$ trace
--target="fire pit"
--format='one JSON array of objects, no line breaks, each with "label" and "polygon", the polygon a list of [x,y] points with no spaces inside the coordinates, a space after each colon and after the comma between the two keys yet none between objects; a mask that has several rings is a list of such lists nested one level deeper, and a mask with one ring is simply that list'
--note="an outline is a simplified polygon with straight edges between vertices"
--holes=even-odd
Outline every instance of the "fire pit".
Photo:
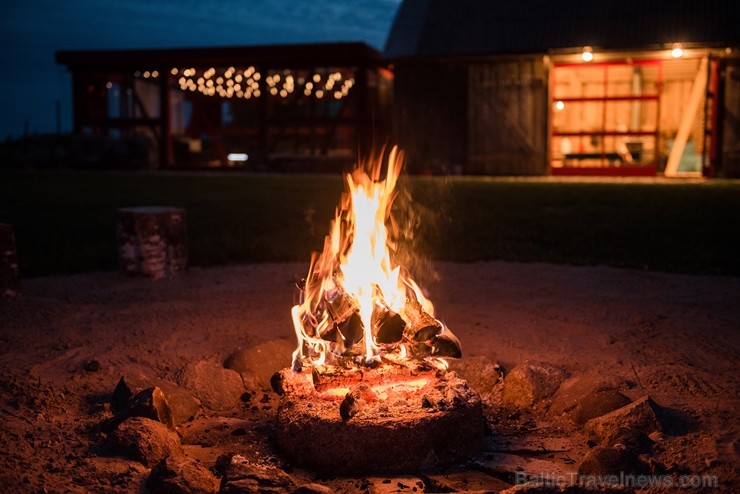
[{"label": "fire pit", "polygon": [[322,252],[314,256],[307,277],[298,284],[299,301],[291,310],[298,345],[290,368],[277,372],[272,380],[273,389],[282,396],[277,417],[277,442],[284,455],[294,462],[311,469],[341,473],[405,472],[436,467],[469,457],[481,448],[484,425],[480,398],[462,379],[447,371],[447,358],[461,358],[460,342],[442,322],[434,317],[434,307],[404,267],[394,262],[400,228],[391,211],[403,156],[393,147],[384,166],[381,157],[363,164],[346,176],[346,190]]}]

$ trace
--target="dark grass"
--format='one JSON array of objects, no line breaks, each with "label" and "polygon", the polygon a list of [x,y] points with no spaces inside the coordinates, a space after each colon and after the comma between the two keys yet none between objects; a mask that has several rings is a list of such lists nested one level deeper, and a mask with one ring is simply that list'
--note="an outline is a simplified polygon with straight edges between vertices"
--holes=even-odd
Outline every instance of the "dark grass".
[{"label": "dark grass", "polygon": [[[413,209],[421,221],[417,249],[422,254],[435,259],[467,262],[483,260],[535,261],[586,265],[601,264],[696,274],[740,275],[740,184],[720,181],[697,183],[590,183],[535,181],[497,181],[478,178],[442,179],[413,178],[403,181],[414,197]],[[170,205],[187,208],[191,264],[201,266],[243,262],[308,261],[312,250],[320,249],[342,189],[341,177],[309,176],[119,174],[71,172],[1,172],[0,177],[0,221],[15,224],[19,258],[24,276],[50,275],[116,269],[115,212],[118,207],[144,205]]]}]

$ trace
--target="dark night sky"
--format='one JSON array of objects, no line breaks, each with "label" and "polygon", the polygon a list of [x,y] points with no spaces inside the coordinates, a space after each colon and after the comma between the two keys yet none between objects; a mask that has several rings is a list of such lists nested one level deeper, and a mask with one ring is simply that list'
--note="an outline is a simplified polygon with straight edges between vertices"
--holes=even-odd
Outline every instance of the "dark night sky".
[{"label": "dark night sky", "polygon": [[0,62],[4,70],[0,100],[0,138],[23,135],[25,122],[30,132],[48,133],[56,130],[55,101],[61,102],[62,131],[69,131],[71,126],[71,100],[70,77],[65,68],[54,63],[54,51],[59,50],[92,50],[97,49],[214,46],[340,41],[363,41],[381,50],[401,0],[72,0],[4,0],[0,17]]}]

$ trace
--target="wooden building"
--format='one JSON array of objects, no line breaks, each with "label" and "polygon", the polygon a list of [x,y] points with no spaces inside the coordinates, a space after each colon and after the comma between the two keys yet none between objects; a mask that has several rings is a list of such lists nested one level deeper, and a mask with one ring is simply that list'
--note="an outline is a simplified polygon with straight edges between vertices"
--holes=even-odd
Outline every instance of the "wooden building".
[{"label": "wooden building", "polygon": [[195,168],[206,167],[278,170],[334,170],[356,160],[359,152],[364,152],[377,143],[387,142],[392,88],[392,74],[385,66],[378,51],[362,43],[314,44],[209,48],[58,52],[55,59],[71,71],[73,84],[73,126],[76,133],[117,137],[135,134],[149,140],[155,155],[150,166],[165,168]]},{"label": "wooden building", "polygon": [[387,41],[385,56],[394,66],[394,139],[406,150],[411,166],[417,171],[507,175],[597,175],[740,176],[740,2],[733,0],[597,0],[519,0],[512,2],[485,0],[405,0],[400,8]]}]

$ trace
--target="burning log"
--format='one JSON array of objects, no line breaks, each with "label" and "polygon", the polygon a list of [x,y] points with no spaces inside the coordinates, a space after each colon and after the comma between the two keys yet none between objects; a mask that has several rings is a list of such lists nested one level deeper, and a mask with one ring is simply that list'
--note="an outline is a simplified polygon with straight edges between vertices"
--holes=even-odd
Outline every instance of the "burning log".
[{"label": "burning log", "polygon": [[378,343],[387,344],[395,343],[401,341],[407,324],[401,316],[389,309],[376,309],[373,315],[373,325],[375,329],[376,340]]},{"label": "burning log", "polygon": [[271,380],[272,388],[281,396],[276,429],[277,442],[284,454],[299,465],[333,473],[400,472],[429,468],[466,458],[481,447],[484,427],[480,397],[453,373],[447,373],[444,358],[459,358],[462,354],[459,340],[434,316],[433,307],[413,280],[390,256],[395,244],[391,236],[398,228],[388,229],[395,184],[401,167],[395,147],[390,153],[385,180],[380,180],[381,163],[377,163],[369,170],[358,169],[346,177],[348,190],[325,242],[323,253],[314,256],[307,279],[299,285],[301,301],[290,310],[298,343],[291,368],[277,372]]}]

